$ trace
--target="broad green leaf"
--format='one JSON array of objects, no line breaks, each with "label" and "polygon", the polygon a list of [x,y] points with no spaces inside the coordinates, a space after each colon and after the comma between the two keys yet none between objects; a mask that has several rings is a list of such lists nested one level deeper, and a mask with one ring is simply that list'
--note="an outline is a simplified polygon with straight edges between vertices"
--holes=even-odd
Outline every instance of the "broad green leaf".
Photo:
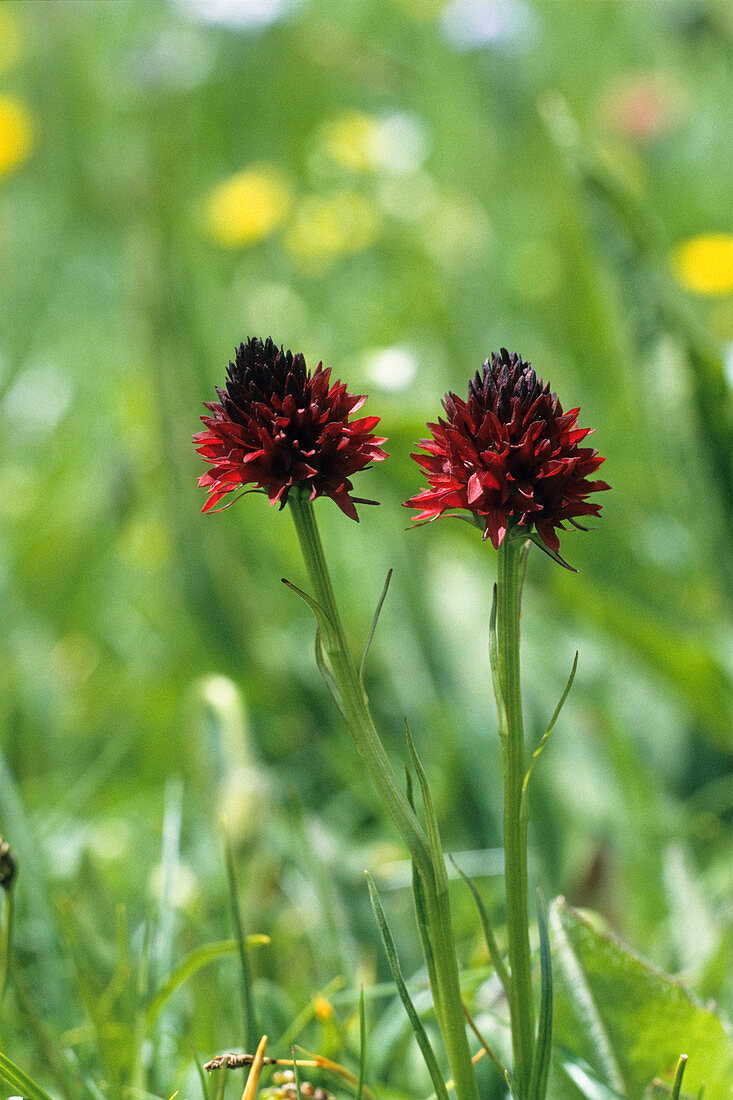
[{"label": "broad green leaf", "polygon": [[[614,938],[596,931],[586,919],[557,898],[551,910],[555,996],[555,1039],[557,1047],[567,1051],[570,1058],[586,1062],[600,1082],[621,1095],[638,1098],[656,1077],[672,1086],[680,1056],[686,1053],[685,1091],[695,1096],[703,1086],[708,1097],[730,1096],[733,1085],[733,1046],[724,1022],[709,1008],[698,1002],[679,982],[662,974]],[[559,1091],[558,1096],[578,1094]]]}]

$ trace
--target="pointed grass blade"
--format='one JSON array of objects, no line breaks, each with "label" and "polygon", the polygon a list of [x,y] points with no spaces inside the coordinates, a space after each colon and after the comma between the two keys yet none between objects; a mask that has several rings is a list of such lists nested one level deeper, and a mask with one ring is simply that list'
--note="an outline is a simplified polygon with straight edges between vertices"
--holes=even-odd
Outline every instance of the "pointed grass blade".
[{"label": "pointed grass blade", "polygon": [[228,837],[225,840],[225,855],[231,914],[234,927],[236,944],[239,958],[240,988],[245,1049],[250,1050],[254,1049],[257,1042],[258,1031],[251,985],[251,976],[246,951],[246,942],[238,899],[237,883],[231,844]]},{"label": "pointed grass blade", "polygon": [[578,652],[576,651],[570,674],[564,690],[557,705],[546,730],[534,752],[524,779],[522,788],[520,812],[523,822],[528,821],[529,811],[528,792],[531,773],[537,759],[541,753],[559,717],[563,706],[572,687],[577,669],[578,659]]},{"label": "pointed grass blade", "polygon": [[327,613],[320,603],[304,591],[285,578],[282,578],[282,582],[305,602],[312,612],[316,620],[315,657],[319,671],[344,720],[346,720],[340,693],[332,672],[328,664],[324,650],[323,641],[324,630],[334,636],[334,625]]},{"label": "pointed grass blade", "polygon": [[437,1100],[448,1100],[448,1092],[429,1039],[407,989],[401,970],[395,946],[377,890],[371,875],[366,872],[371,901],[388,960],[391,972],[414,1033],[432,1080]]},{"label": "pointed grass blade", "polygon": [[681,1093],[682,1078],[683,1078],[688,1056],[686,1054],[682,1054],[679,1059],[676,1069],[671,1096],[671,1100],[679,1100]]},{"label": "pointed grass blade", "polygon": [[493,589],[489,628],[489,655],[493,689],[497,708],[499,735],[504,736],[507,726],[506,706],[499,676],[497,617],[497,585],[495,582]]},{"label": "pointed grass blade", "polygon": [[448,890],[448,880],[440,837],[438,823],[427,776],[417,753],[406,718],[405,720],[406,736],[408,746],[421,790],[431,855],[436,890],[438,894],[445,894]]},{"label": "pointed grass blade", "polygon": [[497,943],[490,916],[485,904],[474,883],[450,855],[451,862],[463,879],[471,892],[478,910],[485,938],[493,966],[500,980],[507,999],[511,1004],[511,980],[503,958]]},{"label": "pointed grass blade", "polygon": [[15,1090],[17,1094],[30,1100],[51,1100],[51,1097],[22,1070],[8,1058],[0,1052],[0,1078]]},{"label": "pointed grass blade", "polygon": [[360,1038],[359,1055],[359,1069],[358,1078],[355,1096],[355,1100],[362,1100],[364,1089],[366,1070],[366,1054],[367,1050],[366,1041],[366,1027],[365,1008],[364,989],[362,985],[360,989],[359,1008],[359,1034]]},{"label": "pointed grass blade", "polygon": [[298,1062],[295,1055],[295,1048],[291,1046],[291,1052],[295,1087],[297,1100],[302,1100],[301,1086],[299,1068]]},{"label": "pointed grass blade", "polygon": [[466,1019],[471,1029],[481,1045],[481,1049],[473,1059],[474,1064],[482,1053],[486,1054],[502,1078],[506,1080],[506,1076],[507,1070],[502,1064],[498,1056],[480,1031],[475,1021],[464,1004],[463,1008]]},{"label": "pointed grass blade", "polygon": [[505,1072],[505,1080],[512,1100],[522,1100],[518,1091],[515,1080],[508,1068]]},{"label": "pointed grass blade", "polygon": [[530,1079],[529,1094],[530,1100],[544,1100],[546,1094],[552,1053],[553,999],[552,964],[548,924],[547,909],[542,891],[538,888],[537,895],[538,927],[540,944],[540,961],[541,983],[540,1006],[534,1057]]},{"label": "pointed grass blade", "polygon": [[365,669],[368,656],[377,626],[382,607],[386,598],[393,572],[391,568],[387,574],[384,586],[374,614],[369,636],[362,657],[359,673],[359,679],[363,690],[364,684]]},{"label": "pointed grass blade", "polygon": [[[429,932],[429,925],[424,885],[419,871],[413,859],[411,863],[412,887],[413,899],[417,924],[429,978],[431,990],[437,989],[437,975],[433,948]],[[406,765],[405,769],[406,779],[406,796],[411,807],[414,812],[415,807],[412,776]],[[435,1011],[442,1029],[442,1016],[441,1007],[436,998],[434,1002]]]}]

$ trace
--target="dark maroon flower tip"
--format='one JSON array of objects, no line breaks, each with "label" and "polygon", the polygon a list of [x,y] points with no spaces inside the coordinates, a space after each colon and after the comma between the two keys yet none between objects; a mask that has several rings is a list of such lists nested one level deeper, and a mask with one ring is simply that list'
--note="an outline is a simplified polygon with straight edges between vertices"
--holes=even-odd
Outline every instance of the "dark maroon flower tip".
[{"label": "dark maroon flower tip", "polygon": [[199,453],[212,467],[198,481],[209,495],[202,511],[210,511],[226,494],[249,484],[267,493],[270,503],[285,506],[290,488],[299,483],[308,489],[311,500],[323,495],[331,497],[348,517],[358,521],[350,475],[387,456],[381,445],[387,440],[371,434],[380,419],[372,416],[349,421],[350,415],[362,406],[367,397],[350,394],[340,381],[330,384],[330,369],[320,363],[312,374],[307,371],[304,355],[278,348],[269,337],[265,342],[251,337],[236,350],[234,362],[229,363],[225,390],[217,390],[219,402],[205,404],[212,415],[201,418],[207,429],[193,437]]},{"label": "dark maroon flower tip", "polygon": [[579,528],[576,517],[599,514],[601,505],[586,501],[590,493],[610,489],[604,481],[588,480],[604,460],[593,448],[578,446],[592,430],[577,428],[578,407],[565,414],[557,398],[520,356],[503,349],[491,356],[469,384],[467,402],[449,392],[443,402],[447,418],[427,425],[433,435],[419,444],[427,453],[411,455],[426,473],[429,488],[404,503],[406,507],[422,509],[415,521],[435,520],[451,509],[467,510],[480,520],[486,537],[497,549],[508,531],[518,527],[530,538],[534,530],[550,553],[556,556],[560,545],[556,529],[564,530],[563,520]]}]

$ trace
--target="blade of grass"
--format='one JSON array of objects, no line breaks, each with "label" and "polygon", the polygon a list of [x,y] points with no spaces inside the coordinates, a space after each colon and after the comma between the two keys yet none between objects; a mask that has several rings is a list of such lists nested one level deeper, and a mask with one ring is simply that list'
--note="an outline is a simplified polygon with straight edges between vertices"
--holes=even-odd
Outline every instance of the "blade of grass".
[{"label": "blade of grass", "polygon": [[513,1100],[522,1100],[517,1090],[515,1081],[511,1072],[507,1069],[505,1072],[505,1080],[511,1096]]},{"label": "blade of grass", "polygon": [[540,1005],[534,1058],[530,1077],[529,1094],[530,1100],[544,1100],[547,1088],[552,1052],[553,1002],[553,986],[551,953],[546,905],[541,890],[537,888],[537,905],[540,946],[540,961],[541,983]]},{"label": "blade of grass", "polygon": [[2,932],[0,942],[0,1006],[4,997],[8,976],[14,913],[14,895],[13,884],[3,892],[3,900],[4,916]]},{"label": "blade of grass", "polygon": [[302,1100],[300,1078],[298,1062],[295,1056],[295,1048],[291,1047],[292,1062],[293,1068],[297,1100]]},{"label": "blade of grass", "polygon": [[362,1100],[365,1079],[366,1067],[366,1029],[365,1010],[364,989],[362,985],[360,990],[359,1011],[359,1029],[360,1039],[359,1072],[355,1096],[355,1100]]},{"label": "blade of grass", "polygon": [[438,1100],[448,1100],[448,1092],[429,1039],[407,989],[401,970],[395,946],[376,887],[369,873],[365,872],[369,889],[371,901],[394,981],[431,1077]]},{"label": "blade of grass", "polygon": [[382,607],[386,597],[393,572],[393,570],[389,569],[386,578],[382,593],[378,602],[373,619],[370,632],[363,654],[359,671],[359,678],[362,688],[364,688],[364,683],[365,669],[368,656],[377,626]]},{"label": "blade of grass", "polygon": [[[433,949],[430,935],[426,901],[423,880],[413,859],[411,863],[412,871],[412,888],[416,919],[428,973],[431,990],[437,989],[437,976]],[[412,776],[407,767],[405,767],[406,781],[406,794],[411,807],[415,810]],[[436,999],[433,1004],[442,1030],[442,1017],[440,1005]]]},{"label": "blade of grass", "polygon": [[503,1079],[505,1079],[506,1069],[503,1065],[495,1052],[483,1035],[465,1005],[464,1006],[464,1013],[467,1021],[486,1054]]},{"label": "blade of grass", "polygon": [[419,782],[422,796],[431,854],[436,891],[440,894],[445,894],[448,890],[448,881],[444,856],[440,839],[438,823],[427,776],[417,753],[408,723],[405,718],[406,739],[412,760]]},{"label": "blade of grass", "polygon": [[684,1073],[688,1056],[686,1054],[682,1054],[679,1059],[676,1069],[671,1096],[671,1100],[680,1100],[682,1080]]},{"label": "blade of grass", "polygon": [[232,848],[229,838],[225,836],[225,855],[231,914],[235,932],[235,938],[239,958],[240,988],[244,1042],[245,1049],[254,1050],[257,1044],[258,1031],[251,985],[251,976],[246,951],[246,945],[238,899],[237,883]]},{"label": "blade of grass", "polygon": [[201,1084],[203,1100],[209,1100],[209,1083],[201,1062],[194,1051],[193,1056],[194,1062],[199,1078]]},{"label": "blade of grass", "polygon": [[546,730],[534,752],[524,779],[522,788],[520,812],[523,821],[528,821],[529,809],[528,792],[530,777],[535,763],[543,749],[555,725],[572,686],[577,669],[578,659],[578,652],[576,651],[570,674],[564,690],[557,705]]},{"label": "blade of grass", "polygon": [[17,1092],[19,1096],[25,1097],[29,1100],[52,1100],[42,1087],[38,1085],[22,1070],[4,1054],[0,1053],[0,1077]]},{"label": "blade of grass", "polygon": [[451,854],[451,862],[468,886],[472,894],[477,907],[492,963],[501,983],[508,1000],[511,1002],[510,977],[502,955],[498,946],[489,914],[485,904],[474,883],[460,867]]}]

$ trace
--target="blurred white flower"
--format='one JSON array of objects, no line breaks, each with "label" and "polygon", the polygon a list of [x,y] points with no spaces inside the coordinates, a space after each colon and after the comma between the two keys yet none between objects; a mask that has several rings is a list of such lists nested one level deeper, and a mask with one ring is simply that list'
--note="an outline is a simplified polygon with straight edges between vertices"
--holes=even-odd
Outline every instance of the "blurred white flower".
[{"label": "blurred white flower", "polygon": [[386,391],[397,391],[406,389],[415,377],[418,367],[417,355],[409,348],[398,346],[386,347],[388,348],[373,349],[366,353],[364,368],[367,376],[371,383]]},{"label": "blurred white flower", "polygon": [[417,116],[406,112],[398,112],[381,117],[354,110],[345,110],[327,120],[319,129],[317,149],[334,162],[351,172],[381,171],[388,175],[401,175],[414,172],[422,165],[429,152],[429,143],[426,128]]},{"label": "blurred white flower", "polygon": [[244,31],[272,24],[284,16],[288,10],[294,8],[300,0],[176,0],[176,6],[189,17],[202,22],[219,25],[232,29]]},{"label": "blurred white flower", "polygon": [[473,50],[488,46],[494,46],[512,52],[529,48],[534,43],[538,28],[538,19],[532,8],[523,0],[451,0],[442,13],[441,22],[443,31],[450,44],[460,50]]},{"label": "blurred white flower", "polygon": [[28,367],[19,374],[6,394],[2,406],[2,412],[7,422],[22,424],[25,432],[32,429],[36,436],[52,432],[64,417],[72,402],[73,392],[69,378],[55,364],[43,362]]}]

